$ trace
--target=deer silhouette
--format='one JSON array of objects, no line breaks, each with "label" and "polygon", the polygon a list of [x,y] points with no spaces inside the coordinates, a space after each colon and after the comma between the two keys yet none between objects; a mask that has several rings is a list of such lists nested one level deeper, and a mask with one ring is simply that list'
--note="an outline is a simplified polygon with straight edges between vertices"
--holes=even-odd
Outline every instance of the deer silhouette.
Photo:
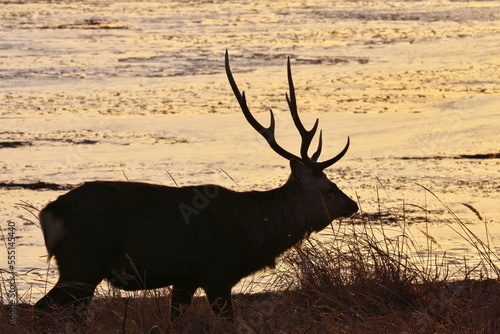
[{"label": "deer silhouette", "polygon": [[290,162],[291,174],[283,186],[267,191],[252,191],[238,192],[215,185],[175,187],[135,182],[103,181],[86,182],[50,203],[40,212],[40,221],[49,258],[55,256],[60,276],[58,282],[34,307],[39,310],[50,313],[64,307],[85,305],[91,301],[96,286],[106,278],[112,285],[125,290],[153,289],[172,285],[171,304],[171,318],[177,317],[185,305],[190,304],[196,289],[203,288],[214,312],[230,319],[234,317],[231,301],[231,289],[241,279],[264,268],[273,267],[278,256],[310,235],[323,229],[338,217],[349,217],[358,210],[358,205],[328,179],[323,171],[341,159],[348,150],[349,140],[341,152],[329,160],[318,162],[322,147],[321,132],[317,150],[309,157],[308,150],[318,127],[318,119],[311,130],[306,130],[298,116],[289,58],[287,67],[289,91],[286,97],[293,121],[301,136],[300,157],[288,152],[277,143],[274,134],[275,122],[272,110],[270,127],[264,128],[250,113],[244,93],[240,93],[230,69],[228,54],[226,50],[225,67],[229,82],[247,121],[260,133],[275,152]]}]

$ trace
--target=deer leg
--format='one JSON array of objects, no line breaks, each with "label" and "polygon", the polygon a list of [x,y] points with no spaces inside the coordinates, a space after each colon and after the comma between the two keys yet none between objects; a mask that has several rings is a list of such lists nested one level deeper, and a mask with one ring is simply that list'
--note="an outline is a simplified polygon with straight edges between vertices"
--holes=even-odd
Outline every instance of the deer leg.
[{"label": "deer leg", "polygon": [[[83,257],[77,259],[73,261],[69,261],[61,256],[58,262],[60,276],[58,281],[54,287],[40,300],[35,305],[35,309],[50,313],[58,311],[63,308],[71,307],[74,314],[78,307],[88,305],[92,299],[96,286],[104,279],[104,268],[96,261]],[[90,271],[88,268],[92,268]]]},{"label": "deer leg", "polygon": [[57,331],[56,327],[61,324],[57,321],[68,321],[77,327],[81,325],[84,320],[82,310],[83,307],[88,305],[92,299],[97,283],[86,284],[67,281],[61,276],[56,285],[41,299],[34,306],[35,310],[34,317],[38,333],[49,333]]},{"label": "deer leg", "polygon": [[60,279],[57,283],[47,294],[35,304],[35,308],[42,311],[49,312],[55,311],[60,308],[66,308],[70,306],[74,307],[85,306],[89,304],[92,299],[97,284],[87,284],[74,282],[70,282]]},{"label": "deer leg", "polygon": [[215,286],[217,287],[206,287],[205,290],[208,300],[211,305],[213,311],[216,315],[221,316],[230,321],[234,321],[234,314],[231,299],[231,286],[225,287]]},{"label": "deer leg", "polygon": [[198,287],[185,284],[174,284],[172,290],[171,298],[170,319],[174,320],[181,316],[183,307],[188,306],[191,304],[193,296]]}]

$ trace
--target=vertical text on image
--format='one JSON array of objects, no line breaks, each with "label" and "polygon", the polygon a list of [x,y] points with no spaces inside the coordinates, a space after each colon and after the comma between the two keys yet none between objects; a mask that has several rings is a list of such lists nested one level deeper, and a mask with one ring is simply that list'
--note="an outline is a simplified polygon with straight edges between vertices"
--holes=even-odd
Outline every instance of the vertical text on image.
[{"label": "vertical text on image", "polygon": [[9,305],[8,319],[8,323],[12,325],[16,325],[16,310],[17,292],[16,279],[15,281],[16,273],[15,269],[16,261],[16,223],[12,221],[8,221],[6,244],[7,250],[7,265],[8,269],[7,290],[7,297]]}]

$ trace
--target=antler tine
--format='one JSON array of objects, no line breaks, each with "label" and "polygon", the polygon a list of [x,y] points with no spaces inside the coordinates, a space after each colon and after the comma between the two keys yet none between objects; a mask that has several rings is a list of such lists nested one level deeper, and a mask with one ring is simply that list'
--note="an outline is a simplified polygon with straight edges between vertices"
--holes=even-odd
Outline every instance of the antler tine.
[{"label": "antler tine", "polygon": [[339,154],[334,157],[330,159],[320,163],[316,163],[316,164],[320,170],[323,170],[329,167],[338,161],[344,156],[348,149],[350,144],[350,139],[348,136],[347,142],[344,148]]},{"label": "antler tine", "polygon": [[349,136],[347,142],[347,143],[343,150],[337,155],[330,159],[320,163],[317,162],[322,149],[322,130],[320,134],[317,151],[309,158],[307,153],[312,140],[317,130],[319,119],[317,119],[313,127],[310,131],[307,131],[300,120],[297,109],[294,86],[292,78],[290,62],[290,58],[288,58],[287,69],[290,93],[290,99],[287,94],[286,97],[294,122],[302,137],[301,154],[303,161],[307,162],[316,170],[323,170],[329,167],[342,158],[349,148]]},{"label": "antler tine", "polygon": [[[286,98],[294,123],[298,130],[300,134],[302,139],[301,150],[301,156],[303,161],[310,162],[310,161],[314,162],[319,157],[313,158],[308,157],[308,150],[310,146],[312,140],[316,132],[318,127],[319,119],[317,119],[312,129],[307,131],[303,125],[298,115],[298,113],[294,86],[291,72],[290,57],[288,57],[287,66],[287,71],[288,81],[289,85],[290,97],[285,93]],[[316,153],[312,156],[319,156],[319,152],[321,151],[321,140],[318,147]]]},{"label": "antler tine", "polygon": [[235,81],[230,69],[228,52],[226,49],[225,60],[225,67],[227,76],[232,89],[235,96],[238,101],[242,111],[245,117],[255,130],[261,134],[266,140],[272,149],[281,156],[288,160],[293,159],[299,159],[298,157],[282,148],[276,141],[274,133],[275,127],[275,121],[273,112],[270,109],[270,115],[271,119],[270,126],[267,128],[263,127],[253,116],[250,111],[247,105],[246,100],[245,93],[240,93],[239,89]]},{"label": "antler tine", "polygon": [[315,162],[317,161],[321,153],[322,147],[322,130],[320,130],[319,140],[318,143],[318,147],[316,151],[311,157],[311,159]]}]

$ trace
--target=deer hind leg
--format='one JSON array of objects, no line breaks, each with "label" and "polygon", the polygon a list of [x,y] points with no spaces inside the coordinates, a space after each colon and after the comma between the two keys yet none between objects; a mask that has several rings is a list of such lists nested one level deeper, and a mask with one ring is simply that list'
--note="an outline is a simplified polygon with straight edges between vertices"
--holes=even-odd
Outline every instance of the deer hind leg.
[{"label": "deer hind leg", "polygon": [[96,257],[69,252],[65,253],[61,254],[79,254],[71,257],[59,256],[56,255],[60,276],[58,281],[54,287],[40,300],[35,305],[35,309],[46,312],[52,313],[57,312],[64,308],[71,308],[73,312],[77,312],[79,307],[88,305],[92,299],[96,286],[105,278],[106,265],[96,259]]},{"label": "deer hind leg", "polygon": [[60,278],[54,287],[41,299],[34,306],[35,310],[34,317],[39,332],[46,333],[54,332],[61,325],[61,321],[72,325],[77,327],[85,322],[84,307],[88,305],[92,299],[96,287],[98,283],[85,283],[70,281],[62,274]]},{"label": "deer hind leg", "polygon": [[41,299],[35,304],[35,309],[46,312],[56,312],[63,308],[71,307],[75,309],[79,307],[88,305],[92,299],[96,287],[98,283],[84,283],[68,281],[61,277],[55,286]]},{"label": "deer hind leg", "polygon": [[84,311],[85,307],[89,304],[92,299],[97,283],[82,283],[69,281],[62,275],[56,285],[41,299],[35,305],[34,318],[38,332],[45,333],[59,332],[62,326],[70,326],[77,328],[84,323],[86,317]]},{"label": "deer hind leg", "polygon": [[196,286],[185,284],[174,284],[172,290],[171,299],[170,318],[172,321],[176,319],[182,315],[183,309],[191,304],[194,294],[198,287]]}]

